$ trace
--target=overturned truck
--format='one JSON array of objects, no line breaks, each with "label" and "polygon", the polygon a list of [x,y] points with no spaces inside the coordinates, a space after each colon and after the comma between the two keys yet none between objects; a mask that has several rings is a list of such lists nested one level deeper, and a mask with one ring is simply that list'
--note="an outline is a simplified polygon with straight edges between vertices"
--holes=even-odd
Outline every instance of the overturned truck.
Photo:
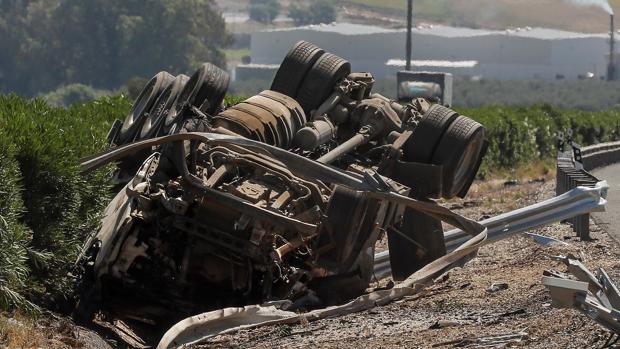
[{"label": "overturned truck", "polygon": [[372,278],[375,242],[387,233],[393,279],[402,280],[446,253],[441,219],[474,234],[480,232],[479,226],[434,204],[433,198],[465,197],[486,151],[485,130],[480,124],[445,107],[418,98],[403,105],[372,92],[374,80],[370,73],[352,73],[350,63],[307,42],[298,42],[286,55],[269,89],[233,105],[223,105],[229,79],[225,71],[206,63],[190,77],[160,72],[147,83],[124,122],[117,121],[109,132],[110,150],[83,160],[84,172],[118,160],[115,178],[121,189],[106,210],[101,227],[85,244],[78,263],[80,271],[76,317],[111,330],[132,346],[147,346],[156,343],[164,332],[181,319],[210,310],[276,301],[287,301],[286,309],[309,309],[344,302],[363,294]]}]

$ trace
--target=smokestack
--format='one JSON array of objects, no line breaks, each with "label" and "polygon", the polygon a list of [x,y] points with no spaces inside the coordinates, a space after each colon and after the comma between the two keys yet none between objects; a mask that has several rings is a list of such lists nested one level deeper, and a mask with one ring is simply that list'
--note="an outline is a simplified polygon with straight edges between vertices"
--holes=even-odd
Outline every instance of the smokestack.
[{"label": "smokestack", "polygon": [[407,15],[407,24],[406,47],[406,64],[405,71],[411,71],[412,39],[412,28],[413,6],[413,0],[408,0]]},{"label": "smokestack", "polygon": [[607,76],[607,80],[610,81],[615,80],[616,76],[615,57],[615,35],[614,16],[612,13],[610,16],[610,49],[609,62]]}]

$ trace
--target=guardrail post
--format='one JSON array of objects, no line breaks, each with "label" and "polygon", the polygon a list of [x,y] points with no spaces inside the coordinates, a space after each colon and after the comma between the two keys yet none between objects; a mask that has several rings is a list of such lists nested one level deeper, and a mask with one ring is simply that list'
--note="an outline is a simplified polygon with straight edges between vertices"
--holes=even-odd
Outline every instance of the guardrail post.
[{"label": "guardrail post", "polygon": [[[584,169],[582,151],[581,147],[570,139],[565,140],[563,134],[558,135],[558,152],[556,172],[556,195],[560,195],[579,186],[593,187],[599,180],[594,176]],[[585,214],[570,218],[564,221],[570,224],[577,235],[583,241],[590,240],[589,219],[589,214]],[[572,149],[568,151],[564,151],[566,143],[570,144]]]}]

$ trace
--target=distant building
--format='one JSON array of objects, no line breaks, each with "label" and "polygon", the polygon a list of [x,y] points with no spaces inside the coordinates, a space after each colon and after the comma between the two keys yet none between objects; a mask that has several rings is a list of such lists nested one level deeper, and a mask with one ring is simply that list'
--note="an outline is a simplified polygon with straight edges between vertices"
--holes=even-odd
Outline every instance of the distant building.
[{"label": "distant building", "polygon": [[[609,57],[609,34],[587,34],[540,28],[524,28],[500,31],[459,28],[437,25],[427,25],[413,29],[413,67],[418,70],[435,70],[449,72],[457,76],[478,76],[491,79],[540,79],[549,80],[591,77],[597,78],[605,76]],[[404,50],[406,33],[404,29],[393,29],[346,23],[269,30],[253,33],[251,37],[251,64],[266,65],[278,65],[290,47],[299,40],[309,41],[350,61],[355,71],[370,71],[379,79],[394,77],[395,72],[404,68]],[[251,76],[251,68],[245,67],[243,77]]]}]

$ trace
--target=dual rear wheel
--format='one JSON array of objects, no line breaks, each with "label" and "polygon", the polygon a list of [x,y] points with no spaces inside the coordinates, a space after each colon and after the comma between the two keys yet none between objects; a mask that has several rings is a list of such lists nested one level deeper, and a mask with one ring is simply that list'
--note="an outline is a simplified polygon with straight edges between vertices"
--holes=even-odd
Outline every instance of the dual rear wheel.
[{"label": "dual rear wheel", "polygon": [[317,109],[329,96],[338,82],[348,76],[351,72],[351,66],[349,62],[333,54],[329,53],[308,42],[300,41],[292,47],[285,57],[278,70],[270,89],[282,93],[297,100],[308,116],[312,111]]},{"label": "dual rear wheel", "polygon": [[149,80],[140,93],[120,128],[117,136],[113,138],[113,143],[118,146],[130,143],[134,141],[142,140],[164,135],[179,129],[181,125],[192,112],[190,107],[195,107],[204,113],[213,115],[219,111],[229,85],[230,77],[225,71],[209,63],[204,63],[191,77],[181,74],[175,77],[168,73],[162,71]]}]

